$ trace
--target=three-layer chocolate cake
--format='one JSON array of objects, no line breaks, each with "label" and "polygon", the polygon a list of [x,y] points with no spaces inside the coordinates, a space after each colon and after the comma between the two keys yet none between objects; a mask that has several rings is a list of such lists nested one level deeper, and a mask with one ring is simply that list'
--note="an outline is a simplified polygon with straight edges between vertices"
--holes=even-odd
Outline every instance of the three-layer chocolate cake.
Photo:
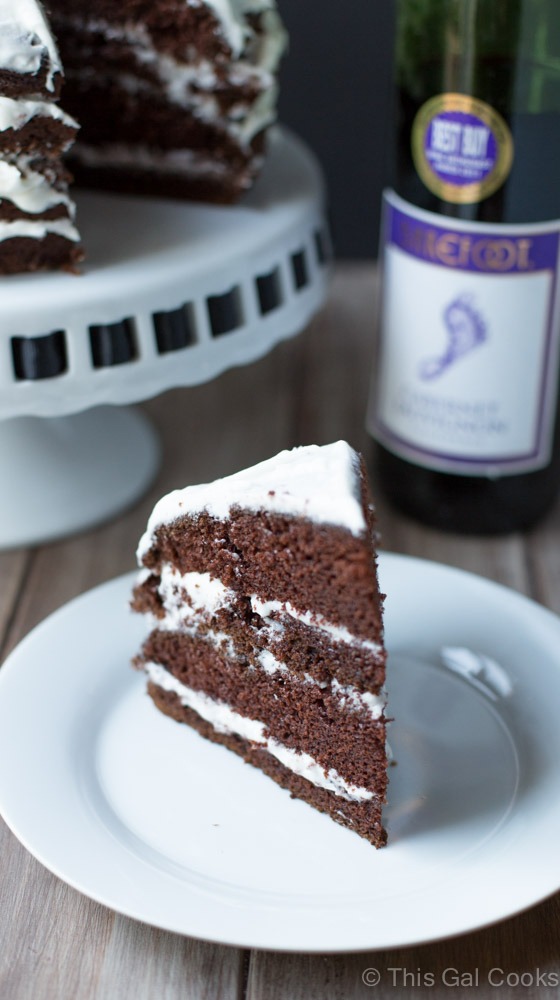
[{"label": "three-layer chocolate cake", "polygon": [[187,487],[162,498],[155,508],[138,550],[141,573],[133,596],[133,608],[148,618],[151,631],[135,664],[147,673],[149,695],[163,712],[240,755],[292,793],[380,847],[386,841],[381,818],[386,788],[385,655],[375,552],[375,519],[362,460],[344,441],[326,447],[301,447],[209,485]]}]

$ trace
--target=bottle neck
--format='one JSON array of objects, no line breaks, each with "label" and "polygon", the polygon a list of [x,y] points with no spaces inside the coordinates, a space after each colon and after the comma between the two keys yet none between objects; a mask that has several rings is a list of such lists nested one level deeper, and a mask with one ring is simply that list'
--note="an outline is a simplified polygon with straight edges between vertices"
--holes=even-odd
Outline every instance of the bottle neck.
[{"label": "bottle neck", "polygon": [[498,111],[537,114],[560,109],[560,3],[556,0],[413,0],[397,0],[396,85],[418,103],[437,93],[459,92],[476,96],[491,103]]},{"label": "bottle neck", "polygon": [[560,2],[556,0],[398,0],[395,85],[396,99],[396,134],[391,177],[397,192],[420,208],[472,221],[520,223],[560,218],[560,192],[554,165],[560,156]]}]

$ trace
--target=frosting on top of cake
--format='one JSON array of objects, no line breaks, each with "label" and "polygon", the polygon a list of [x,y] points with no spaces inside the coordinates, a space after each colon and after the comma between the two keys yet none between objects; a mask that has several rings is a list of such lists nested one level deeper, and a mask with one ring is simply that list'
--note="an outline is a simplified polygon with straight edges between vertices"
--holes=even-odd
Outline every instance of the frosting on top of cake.
[{"label": "frosting on top of cake", "polygon": [[34,0],[0,0],[0,68],[14,72],[25,74],[34,74],[39,72],[45,54],[49,61],[47,80],[47,87],[52,91],[54,74],[61,71],[61,64],[55,44],[40,4]]},{"label": "frosting on top of cake", "polygon": [[154,534],[161,525],[170,523],[185,515],[192,516],[205,512],[220,520],[227,518],[233,506],[253,511],[265,510],[272,513],[303,517],[320,524],[330,524],[345,528],[357,536],[367,529],[361,501],[361,486],[358,454],[343,440],[326,446],[312,445],[285,451],[255,466],[209,484],[191,486],[167,494],[156,505],[137,549],[139,563],[151,547]]}]

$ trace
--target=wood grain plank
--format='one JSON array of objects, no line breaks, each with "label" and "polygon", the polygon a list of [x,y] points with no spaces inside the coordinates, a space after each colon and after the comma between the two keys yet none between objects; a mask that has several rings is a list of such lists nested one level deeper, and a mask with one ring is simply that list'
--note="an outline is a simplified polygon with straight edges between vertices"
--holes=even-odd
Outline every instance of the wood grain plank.
[{"label": "wood grain plank", "polygon": [[233,948],[222,947],[160,931],[117,916],[114,921],[110,940],[93,997],[97,1000],[116,997],[120,1000],[186,1000],[238,1000],[245,953]]},{"label": "wood grain plank", "polygon": [[0,664],[4,654],[5,641],[21,590],[24,584],[31,558],[30,553],[24,549],[20,549],[13,551],[0,553]]},{"label": "wood grain plank", "polygon": [[0,996],[20,1000],[55,1000],[72,997],[88,997],[93,995],[103,953],[108,941],[113,916],[111,912],[83,897],[48,872],[25,851],[8,830],[4,823],[0,823],[0,855],[2,859],[2,876],[0,886]]},{"label": "wood grain plank", "polygon": [[343,438],[358,450],[367,454],[370,442],[365,427],[366,408],[370,383],[377,309],[376,298],[378,283],[377,270],[369,263],[338,266],[335,273],[327,308],[321,318],[313,324],[298,344],[301,354],[297,375],[297,394],[294,401],[294,444],[324,444]]},{"label": "wood grain plank", "polygon": [[528,535],[528,564],[535,598],[556,613],[560,615],[560,502],[557,502],[553,509],[544,521]]},{"label": "wood grain plank", "polygon": [[[505,998],[534,997],[557,998],[560,981],[560,959],[557,930],[560,917],[560,899],[556,897],[537,908],[496,926],[454,939],[420,947],[337,956],[281,955],[270,952],[254,952],[251,960],[247,1000],[325,1000],[364,1000],[367,996],[389,1000],[399,997],[444,1000],[450,997]],[[368,986],[364,980],[374,976],[379,973],[379,984]],[[521,975],[526,977],[523,985],[519,983]]]},{"label": "wood grain plank", "polygon": [[150,1000],[156,997],[165,1000],[214,1000],[237,1000],[242,979],[243,952],[197,941],[150,928],[115,914],[76,892],[40,866],[11,835],[4,824],[0,824],[0,846],[3,876],[0,882],[0,909],[10,920],[2,919],[0,938],[0,996],[16,1000]]}]

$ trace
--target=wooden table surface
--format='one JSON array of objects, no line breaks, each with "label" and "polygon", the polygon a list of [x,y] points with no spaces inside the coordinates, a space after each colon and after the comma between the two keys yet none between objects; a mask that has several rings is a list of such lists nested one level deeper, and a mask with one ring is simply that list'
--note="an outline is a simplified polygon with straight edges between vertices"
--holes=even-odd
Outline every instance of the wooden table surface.
[{"label": "wooden table surface", "polygon": [[[79,894],[44,869],[0,822],[0,1000],[180,1000],[280,1000],[449,995],[449,969],[463,975],[463,986],[453,988],[453,995],[493,997],[556,996],[555,980],[560,983],[560,894],[496,926],[455,939],[407,949],[338,956],[287,955],[230,948],[162,932],[120,916]],[[326,443],[344,436],[359,450],[368,447],[364,423],[375,313],[376,277],[372,264],[339,264],[327,306],[306,332],[252,366],[227,373],[205,386],[170,392],[144,405],[157,427],[163,444],[162,470],[149,496],[113,523],[59,543],[0,554],[0,662],[34,625],[79,593],[132,569],[136,544],[155,499],[173,487],[215,479],[299,443]],[[439,560],[499,581],[560,612],[560,506],[531,534],[482,539],[440,534],[406,520],[378,502],[384,549]],[[501,968],[511,984],[498,987],[487,981],[490,969]],[[365,985],[361,976],[368,967],[380,970],[381,982],[375,987]],[[533,987],[514,986],[521,973],[532,973]]]}]

